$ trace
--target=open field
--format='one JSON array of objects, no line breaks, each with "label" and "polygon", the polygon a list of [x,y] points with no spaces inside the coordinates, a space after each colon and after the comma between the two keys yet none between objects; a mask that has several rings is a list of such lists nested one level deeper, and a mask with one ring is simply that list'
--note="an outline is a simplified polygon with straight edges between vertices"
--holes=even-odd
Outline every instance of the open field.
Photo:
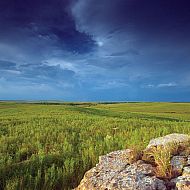
[{"label": "open field", "polygon": [[6,102],[0,102],[0,189],[39,190],[39,189],[48,190],[71,189],[77,186],[86,171],[98,162],[98,156],[114,150],[122,149],[132,147],[139,149],[144,148],[151,138],[161,136],[175,132],[190,134],[190,103],[129,103],[99,104],[93,103],[75,104],[47,103],[41,104]]}]

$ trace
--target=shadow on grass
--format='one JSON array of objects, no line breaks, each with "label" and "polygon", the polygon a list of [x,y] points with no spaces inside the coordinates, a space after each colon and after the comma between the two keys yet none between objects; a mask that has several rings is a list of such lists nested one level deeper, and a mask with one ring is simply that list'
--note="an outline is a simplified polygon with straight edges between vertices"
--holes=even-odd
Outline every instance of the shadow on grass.
[{"label": "shadow on grass", "polygon": [[147,120],[157,120],[166,121],[183,122],[190,122],[189,120],[185,120],[174,118],[167,117],[161,116],[151,115],[139,113],[129,112],[117,112],[109,110],[103,110],[95,108],[84,107],[80,107],[75,105],[67,108],[69,110],[73,111],[77,111],[81,113],[92,115],[101,116],[117,118],[124,119],[135,118]]}]

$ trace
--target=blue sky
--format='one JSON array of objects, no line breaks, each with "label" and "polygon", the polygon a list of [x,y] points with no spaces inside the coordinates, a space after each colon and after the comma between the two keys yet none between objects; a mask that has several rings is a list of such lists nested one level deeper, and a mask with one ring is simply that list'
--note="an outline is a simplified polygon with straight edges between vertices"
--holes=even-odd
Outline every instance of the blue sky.
[{"label": "blue sky", "polygon": [[155,1],[149,0],[45,0],[1,0],[0,5],[0,100],[54,100],[77,101],[190,101],[190,4],[188,0],[159,0]]}]

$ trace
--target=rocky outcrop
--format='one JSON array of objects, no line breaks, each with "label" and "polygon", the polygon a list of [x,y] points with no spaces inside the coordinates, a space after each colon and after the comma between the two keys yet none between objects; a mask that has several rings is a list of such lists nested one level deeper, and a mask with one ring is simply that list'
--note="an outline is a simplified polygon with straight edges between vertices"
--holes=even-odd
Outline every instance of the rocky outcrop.
[{"label": "rocky outcrop", "polygon": [[[132,164],[130,164],[127,162],[120,161],[118,158],[120,157],[119,154],[122,153],[117,151],[117,156],[114,151],[111,155],[115,155],[111,158],[109,154],[103,157],[106,157],[103,162],[101,161],[98,165],[87,172],[86,173],[77,190],[112,190],[120,189],[135,190],[142,190],[140,189],[148,190],[152,189],[153,190],[165,190],[166,188],[164,181],[161,180],[155,177],[154,173],[154,169],[152,165],[144,163],[142,160],[138,160],[138,161]],[[131,150],[126,150],[127,152]],[[113,165],[111,164],[114,163]]]},{"label": "rocky outcrop", "polygon": [[[168,146],[169,148],[174,142],[176,150],[180,150],[180,152],[175,152],[175,156],[172,147],[171,152],[170,163],[167,167],[171,169],[171,177],[169,178],[160,177],[160,175],[157,175],[157,170],[158,164],[149,162],[146,160],[143,161],[143,156],[135,151],[130,149],[115,151],[103,156],[100,156],[98,165],[85,173],[84,177],[79,185],[75,190],[186,190],[190,190],[190,158],[189,154],[186,150],[189,146],[190,138],[188,135],[178,134],[173,134],[151,140],[144,152],[146,155],[148,150],[150,151],[152,147],[157,147],[159,146],[164,147]],[[183,149],[179,149],[179,147],[183,147]]]},{"label": "rocky outcrop", "polygon": [[181,134],[173,133],[174,134],[170,134],[163,137],[161,137],[154,139],[150,140],[150,141],[147,147],[148,148],[160,146],[165,146],[163,147],[170,146],[172,144],[176,144],[177,146],[182,145],[188,145],[190,141],[190,136],[185,134]]},{"label": "rocky outcrop", "polygon": [[187,157],[185,156],[174,156],[171,158],[171,162],[170,162],[173,169],[175,171],[179,174],[182,174],[184,167],[185,166],[187,165]]},{"label": "rocky outcrop", "polygon": [[176,154],[183,151],[185,147],[188,147],[190,142],[190,136],[185,134],[181,134],[173,133],[174,134],[165,135],[167,136],[157,138],[150,140],[149,144],[148,145],[144,151],[144,153],[149,152],[156,147],[162,147],[164,149],[170,149],[171,154],[175,155]]}]

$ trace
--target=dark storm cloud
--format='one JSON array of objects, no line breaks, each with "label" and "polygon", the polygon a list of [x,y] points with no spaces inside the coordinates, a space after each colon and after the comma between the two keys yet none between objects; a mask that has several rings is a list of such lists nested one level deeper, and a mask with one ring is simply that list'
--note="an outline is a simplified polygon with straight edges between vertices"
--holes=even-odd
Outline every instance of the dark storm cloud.
[{"label": "dark storm cloud", "polygon": [[[144,0],[140,1],[136,0],[121,0],[115,1],[101,0],[80,0],[72,7],[72,12],[76,20],[76,24],[79,31],[85,32],[93,36],[99,43],[101,47],[100,48],[101,53],[99,54],[100,58],[107,56],[114,57],[123,57],[123,62],[129,62],[133,65],[142,66],[148,70],[153,70],[164,71],[164,69],[173,70],[183,69],[187,67],[189,68],[190,57],[189,53],[190,46],[189,42],[190,38],[190,5],[189,1],[185,0],[180,1],[176,0],[158,0],[160,1]],[[115,61],[115,67],[120,67],[119,61]]]},{"label": "dark storm cloud", "polygon": [[[108,38],[114,39],[121,42],[126,41],[126,46],[125,49],[130,48],[127,45],[134,46],[138,48],[138,49],[153,43],[158,43],[164,46],[178,44],[188,45],[190,26],[190,4],[188,0],[181,0],[183,1],[175,0],[158,0],[160,1],[144,0],[141,1],[137,0],[119,0],[115,1],[101,0],[79,0],[75,5],[72,10],[74,17],[75,17],[78,29],[85,32],[90,34],[96,38],[101,38],[105,40]],[[121,47],[115,47],[116,49]]]},{"label": "dark storm cloud", "polygon": [[[63,0],[54,0],[56,1],[49,0],[43,1],[45,0],[36,0],[32,1],[28,0],[22,1],[24,0],[2,0],[0,3],[0,8],[1,20],[8,25],[12,24],[16,25],[20,25],[23,27],[24,23],[26,25],[31,22],[44,23],[52,24],[56,22],[56,23],[60,24],[67,21],[69,19],[70,19],[68,14],[66,14],[67,9],[71,1],[67,0],[61,1]],[[70,24],[72,23],[67,23],[67,27]]]},{"label": "dark storm cloud", "polygon": [[[190,74],[190,56],[189,52],[190,46],[189,42],[190,38],[190,5],[189,1],[185,0],[180,1],[176,0],[158,0],[160,1],[144,0],[140,1],[136,0],[119,0],[115,1],[101,0],[79,0],[72,8],[72,13],[76,21],[77,30],[90,34],[96,40],[99,45],[99,50],[96,54],[95,61],[89,59],[89,64],[100,66],[115,70],[128,85],[128,86],[124,88],[131,92],[126,93],[131,97],[138,98],[135,93],[139,94],[140,88],[146,85],[154,87],[155,93],[150,92],[152,96],[163,97],[161,88],[166,88],[162,92],[167,96],[167,88],[169,88],[168,93],[177,91],[174,87],[179,88],[184,92],[183,88],[187,88],[190,82],[188,75]],[[144,98],[148,95],[142,90],[141,97],[145,94]],[[115,73],[111,73],[111,77],[118,77]],[[159,92],[155,89],[159,88]]]},{"label": "dark storm cloud", "polygon": [[[77,53],[85,53],[91,50],[95,46],[94,42],[89,35],[78,32],[75,28],[75,24],[73,19],[70,14],[69,8],[71,5],[72,1],[66,0],[54,0],[56,1],[48,0],[47,1],[41,0],[37,1],[33,1],[25,0],[27,1],[19,0],[4,0],[0,2],[0,25],[1,29],[0,34],[4,37],[5,41],[7,36],[9,40],[26,40],[26,38],[34,37],[37,38],[52,38],[57,41],[57,45],[64,48],[69,51],[73,51]],[[20,33],[24,33],[24,36],[20,35]]]},{"label": "dark storm cloud", "polygon": [[[78,27],[85,30],[96,30],[97,27],[102,33],[104,29],[108,30],[109,34],[113,34],[125,28],[130,31],[135,32],[139,34],[144,34],[149,32],[153,35],[165,35],[165,31],[177,34],[176,31],[183,33],[185,29],[190,28],[189,24],[190,20],[190,4],[188,0],[181,0],[183,1],[175,0],[166,0],[168,1],[160,0],[156,1],[148,0],[141,0],[143,1],[135,0],[119,0],[115,1],[103,0],[79,0],[73,8],[73,12],[78,20],[79,24],[83,25]],[[89,25],[92,28],[88,28]],[[176,30],[170,30],[174,28]]]},{"label": "dark storm cloud", "polygon": [[[173,92],[175,101],[179,97],[183,97],[183,100],[187,99],[188,95],[186,88],[190,86],[190,56],[189,52],[190,46],[190,4],[188,0],[159,0],[155,1],[151,0],[45,0],[0,0],[0,7],[0,98],[5,97],[10,97],[17,87],[21,93],[16,94],[14,98],[32,97],[32,93],[36,98],[51,98],[75,100],[150,100],[160,99],[171,96],[171,101]],[[27,91],[32,91],[31,96]],[[183,96],[178,93],[183,93]]]}]

